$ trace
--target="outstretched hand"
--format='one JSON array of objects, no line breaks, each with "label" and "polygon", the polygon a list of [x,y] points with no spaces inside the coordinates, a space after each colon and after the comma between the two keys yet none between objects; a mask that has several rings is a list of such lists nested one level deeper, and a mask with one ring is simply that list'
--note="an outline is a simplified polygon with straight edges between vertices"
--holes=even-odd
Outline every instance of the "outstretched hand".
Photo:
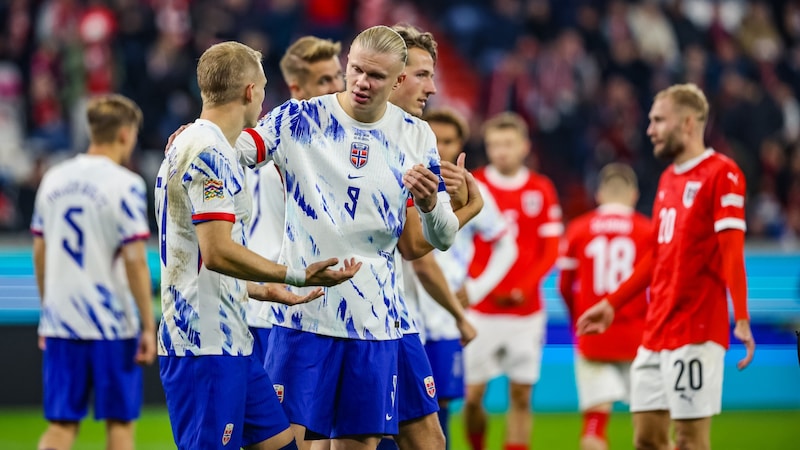
[{"label": "outstretched hand", "polygon": [[403,183],[410,191],[414,199],[415,205],[419,207],[425,213],[430,212],[436,205],[439,182],[439,177],[430,170],[421,164],[417,164],[407,171],[403,176]]},{"label": "outstretched hand", "polygon": [[302,296],[296,294],[288,290],[287,285],[279,283],[265,283],[263,284],[253,283],[248,285],[248,296],[256,300],[276,302],[288,305],[295,305],[309,302],[323,295],[324,292],[322,288],[317,288]]},{"label": "outstretched hand", "polygon": [[607,299],[603,299],[584,312],[578,319],[576,326],[576,335],[596,334],[605,332],[612,322],[614,317],[614,309]]},{"label": "outstretched hand", "polygon": [[446,161],[441,161],[441,175],[446,187],[446,190],[450,196],[453,209],[456,210],[465,205],[468,200],[469,193],[466,178],[467,172],[464,166],[466,154],[462,152],[458,157],[456,164]]},{"label": "outstretched hand", "polygon": [[755,341],[752,334],[749,322],[748,320],[737,320],[734,329],[734,336],[742,342],[746,349],[746,356],[737,363],[737,368],[741,370],[745,369],[751,362],[754,356],[755,346]]},{"label": "outstretched hand", "polygon": [[342,267],[338,269],[331,269],[331,267],[339,263],[338,258],[331,258],[326,260],[313,263],[306,268],[306,286],[334,286],[352,278],[361,267],[362,263],[357,261],[353,258],[345,259]]}]

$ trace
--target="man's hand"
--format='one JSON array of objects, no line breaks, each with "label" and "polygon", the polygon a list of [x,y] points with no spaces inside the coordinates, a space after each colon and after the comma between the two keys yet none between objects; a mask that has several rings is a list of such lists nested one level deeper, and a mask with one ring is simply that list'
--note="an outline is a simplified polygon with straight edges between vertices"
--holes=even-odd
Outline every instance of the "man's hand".
[{"label": "man's hand", "polygon": [[461,336],[460,342],[462,346],[465,346],[475,339],[477,335],[477,331],[471,323],[464,317],[460,318],[462,319],[456,321],[456,324]]},{"label": "man's hand", "polygon": [[615,312],[613,306],[609,303],[607,299],[603,299],[584,312],[578,319],[576,326],[576,334],[581,335],[603,333],[609,327],[613,320]]},{"label": "man's hand", "polygon": [[261,301],[270,301],[290,305],[295,305],[309,302],[323,295],[324,292],[322,288],[316,288],[304,296],[300,296],[288,290],[287,285],[278,283],[268,283],[260,284],[252,282],[248,284],[248,294],[250,298]]},{"label": "man's hand", "polygon": [[41,351],[45,351],[46,349],[46,337],[44,336],[39,336],[38,339],[38,346]]},{"label": "man's hand", "polygon": [[313,263],[306,268],[306,280],[305,285],[310,286],[325,286],[327,287],[337,285],[352,278],[361,267],[362,262],[356,262],[354,258],[345,259],[343,267],[337,270],[329,269],[340,261],[336,258],[330,258],[330,259]]},{"label": "man's hand", "polygon": [[741,370],[745,369],[751,362],[754,356],[755,346],[756,345],[750,327],[749,320],[736,320],[734,331],[734,336],[742,342],[746,349],[746,356],[737,363],[737,368]]},{"label": "man's hand", "polygon": [[156,335],[155,330],[143,330],[139,337],[138,348],[135,357],[135,362],[140,365],[149,365],[154,362],[157,354],[156,345]]},{"label": "man's hand", "polygon": [[464,206],[468,200],[468,188],[466,180],[466,176],[467,172],[464,165],[466,154],[461,152],[458,157],[456,164],[446,161],[441,161],[441,174],[445,184],[447,192],[450,196],[453,209],[456,210]]},{"label": "man's hand", "polygon": [[413,196],[415,205],[419,207],[421,211],[426,213],[431,211],[436,205],[439,182],[439,177],[420,163],[414,166],[403,175],[403,183],[409,190]]},{"label": "man's hand", "polygon": [[467,187],[468,192],[467,203],[474,206],[474,207],[479,213],[482,208],[484,204],[483,198],[477,183],[474,178],[474,177],[470,172],[466,171],[465,175],[465,179]]},{"label": "man's hand", "polygon": [[171,146],[175,138],[181,133],[189,126],[192,124],[190,122],[189,124],[185,124],[180,126],[177,130],[170,135],[167,142],[164,151],[165,155],[166,154]]}]

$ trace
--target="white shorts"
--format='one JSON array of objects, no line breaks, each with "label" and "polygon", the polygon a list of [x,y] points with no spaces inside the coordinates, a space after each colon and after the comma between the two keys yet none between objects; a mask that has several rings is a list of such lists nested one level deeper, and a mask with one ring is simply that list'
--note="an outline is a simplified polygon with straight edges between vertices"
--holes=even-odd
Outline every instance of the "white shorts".
[{"label": "white shorts", "polygon": [[575,364],[575,372],[580,411],[585,411],[595,406],[606,403],[612,403],[617,401],[628,402],[630,393],[630,373],[631,363],[625,362],[601,362],[589,360],[576,353]]},{"label": "white shorts", "polygon": [[468,310],[468,318],[477,330],[477,337],[464,349],[465,369],[465,379],[467,384],[482,384],[502,374],[507,375],[510,381],[521,384],[536,384],[540,375],[542,351],[545,337],[545,315],[543,311],[527,316],[484,314]]},{"label": "white shorts", "polygon": [[720,413],[721,407],[725,349],[717,343],[709,341],[704,343],[687,345],[674,350],[664,350],[656,353],[640,346],[631,368],[631,412],[639,412],[661,410],[669,410],[671,419],[693,419],[709,417]]}]

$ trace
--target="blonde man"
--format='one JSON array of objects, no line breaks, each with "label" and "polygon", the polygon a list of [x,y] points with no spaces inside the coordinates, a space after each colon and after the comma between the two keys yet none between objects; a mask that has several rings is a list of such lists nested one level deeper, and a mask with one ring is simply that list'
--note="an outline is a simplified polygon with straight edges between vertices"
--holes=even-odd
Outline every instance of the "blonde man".
[{"label": "blonde man", "polygon": [[343,74],[340,59],[341,43],[312,36],[304,36],[291,44],[279,63],[283,78],[290,90],[291,98],[296,99],[308,99],[321,95],[338,92],[344,89]]},{"label": "blonde man", "polygon": [[[439,161],[430,127],[387,102],[390,93],[402,82],[407,50],[402,38],[388,27],[378,26],[363,31],[353,42],[348,58],[346,91],[301,102],[290,101],[273,110],[254,130],[247,130],[237,144],[246,162],[257,164],[272,158],[286,181],[286,233],[280,259],[299,265],[312,254],[326,255],[343,248],[356,252],[366,266],[350,283],[326,291],[324,299],[311,307],[291,307],[277,314],[267,351],[268,371],[284,395],[283,403],[298,437],[331,437],[333,448],[375,448],[381,435],[397,433],[397,345],[401,335],[395,249],[409,245],[402,236],[407,198],[411,194],[422,215],[420,236],[441,249],[450,246],[459,224],[438,173]],[[293,352],[300,345],[308,351]]]},{"label": "blonde man", "polygon": [[729,343],[728,293],[732,299],[735,321],[734,334],[746,347],[746,356],[737,364],[740,370],[750,364],[756,346],[750,328],[746,294],[746,276],[743,256],[745,223],[744,214],[745,178],[734,161],[704,146],[703,139],[709,108],[704,93],[695,84],[678,84],[657,93],[650,111],[647,133],[653,143],[655,156],[673,163],[662,173],[654,205],[653,250],[636,266],[632,275],[619,289],[586,311],[577,322],[578,335],[605,331],[614,318],[615,312],[634,299],[639,292],[650,286],[650,300],[642,342],[631,369],[631,410],[633,414],[635,447],[639,449],[670,449],[670,422],[674,423],[676,444],[679,449],[710,449],[711,417],[721,412],[724,355]]},{"label": "blonde man", "polygon": [[89,100],[87,114],[91,142],[87,152],[65,161],[47,172],[37,194],[32,225],[34,267],[42,303],[42,312],[39,326],[40,346],[43,350],[44,414],[49,424],[37,448],[70,449],[77,435],[80,421],[86,415],[90,393],[94,396],[94,416],[107,422],[107,447],[117,449],[134,448],[134,421],[140,413],[142,398],[142,371],[136,364],[151,364],[155,358],[155,323],[152,310],[150,275],[147,264],[145,243],[150,233],[146,213],[146,188],[142,178],[124,167],[131,157],[142,118],[140,109],[134,102],[120,95],[106,95]]},{"label": "blonde man", "polygon": [[272,384],[257,358],[252,353],[253,340],[246,323],[246,297],[292,304],[309,301],[322,295],[321,289],[312,289],[300,297],[278,285],[253,283],[258,282],[331,286],[350,279],[361,265],[347,259],[342,270],[329,269],[339,261],[333,258],[307,265],[289,267],[269,261],[246,248],[245,225],[251,214],[251,201],[244,187],[244,173],[233,146],[245,126],[254,126],[261,112],[266,81],[259,52],[237,42],[224,42],[208,48],[198,61],[197,76],[203,102],[201,117],[184,130],[169,148],[156,180],[156,212],[159,223],[162,279],[161,293],[163,314],[159,334],[160,372],[176,446],[180,449],[202,449],[243,448],[264,450],[297,448],[288,422],[272,389]]}]

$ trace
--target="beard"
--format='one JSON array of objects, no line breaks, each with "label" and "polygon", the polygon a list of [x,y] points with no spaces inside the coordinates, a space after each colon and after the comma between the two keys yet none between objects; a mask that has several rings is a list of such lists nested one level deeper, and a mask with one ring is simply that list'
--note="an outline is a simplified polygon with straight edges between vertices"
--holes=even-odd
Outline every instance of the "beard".
[{"label": "beard", "polygon": [[678,138],[675,133],[670,133],[664,142],[660,150],[654,151],[654,154],[659,160],[670,163],[685,150],[685,146]]}]

